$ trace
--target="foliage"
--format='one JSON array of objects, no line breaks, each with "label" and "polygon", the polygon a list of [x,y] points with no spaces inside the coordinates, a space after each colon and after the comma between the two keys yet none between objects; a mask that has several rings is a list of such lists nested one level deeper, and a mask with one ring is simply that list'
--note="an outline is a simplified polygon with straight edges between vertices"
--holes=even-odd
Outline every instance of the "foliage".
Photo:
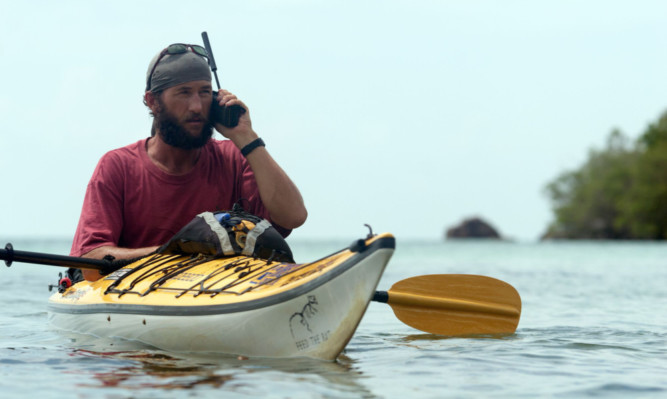
[{"label": "foliage", "polygon": [[630,145],[627,138],[618,130],[611,131],[604,149],[590,151],[588,159],[581,168],[563,173],[546,186],[546,192],[551,198],[555,219],[543,238],[634,239],[667,239],[667,112],[655,124],[651,124],[634,145]]}]

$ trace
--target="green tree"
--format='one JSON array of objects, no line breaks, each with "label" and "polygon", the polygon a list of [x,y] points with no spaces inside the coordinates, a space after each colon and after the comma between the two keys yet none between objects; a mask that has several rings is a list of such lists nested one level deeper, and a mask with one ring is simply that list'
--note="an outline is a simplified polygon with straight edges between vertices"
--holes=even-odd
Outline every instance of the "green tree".
[{"label": "green tree", "polygon": [[621,220],[629,226],[632,238],[653,239],[667,239],[667,113],[660,118],[657,124],[650,125],[646,132],[639,138],[638,143],[641,153],[632,169],[632,186],[621,205]]},{"label": "green tree", "polygon": [[667,112],[655,123],[650,125],[633,146],[629,145],[627,138],[617,129],[609,135],[605,149],[590,151],[588,159],[581,168],[563,173],[546,186],[546,191],[551,199],[555,220],[549,227],[544,238],[663,239],[667,239]]},{"label": "green tree", "polygon": [[608,138],[606,148],[600,151],[590,150],[588,161],[578,170],[563,173],[545,188],[551,198],[556,219],[545,236],[555,238],[629,238],[629,231],[621,222],[618,201],[629,188],[631,184],[631,171],[629,167],[636,157],[635,152],[627,148],[627,139],[620,131],[614,130]]},{"label": "green tree", "polygon": [[648,150],[652,149],[666,142],[667,142],[667,112],[664,112],[656,124],[650,124],[646,131],[638,140],[641,146]]}]

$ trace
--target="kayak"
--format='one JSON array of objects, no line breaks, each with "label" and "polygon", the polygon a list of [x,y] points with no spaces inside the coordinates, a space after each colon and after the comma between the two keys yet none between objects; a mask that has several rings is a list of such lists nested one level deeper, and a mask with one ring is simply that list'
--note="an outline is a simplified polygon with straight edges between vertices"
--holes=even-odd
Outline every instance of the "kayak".
[{"label": "kayak", "polygon": [[55,328],[103,337],[133,340],[167,351],[205,354],[228,354],[245,356],[287,358],[298,356],[332,361],[341,353],[353,335],[375,293],[379,281],[395,247],[395,239],[391,234],[385,233],[356,241],[349,247],[318,260],[307,263],[278,262],[247,256],[215,257],[200,255],[152,255],[123,267],[94,282],[82,281],[51,296],[48,305],[49,321]]}]

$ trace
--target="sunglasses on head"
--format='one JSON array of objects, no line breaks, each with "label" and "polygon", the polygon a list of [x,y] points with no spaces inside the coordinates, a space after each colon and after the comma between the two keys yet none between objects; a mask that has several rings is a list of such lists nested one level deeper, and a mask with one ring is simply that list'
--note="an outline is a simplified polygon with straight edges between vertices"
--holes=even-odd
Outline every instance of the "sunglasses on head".
[{"label": "sunglasses on head", "polygon": [[147,83],[147,91],[150,90],[150,82],[157,66],[161,60],[165,55],[169,55],[182,54],[191,51],[198,55],[205,57],[209,62],[209,57],[208,53],[204,47],[198,45],[178,43],[170,45],[161,52],[152,69],[149,75]]}]

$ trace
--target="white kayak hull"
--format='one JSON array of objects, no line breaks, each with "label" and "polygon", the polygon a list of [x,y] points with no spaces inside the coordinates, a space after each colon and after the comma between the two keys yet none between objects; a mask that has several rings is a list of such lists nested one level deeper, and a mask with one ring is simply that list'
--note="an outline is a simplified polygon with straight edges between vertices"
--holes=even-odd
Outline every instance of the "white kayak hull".
[{"label": "white kayak hull", "polygon": [[180,308],[151,306],[126,306],[115,304],[79,306],[50,300],[49,313],[50,322],[56,328],[110,338],[119,338],[137,341],[168,351],[206,354],[221,353],[257,357],[307,357],[328,360],[334,360],[352,337],[374,293],[385,267],[393,252],[393,248],[374,248],[345,270],[335,269],[324,273],[319,277],[290,291],[244,303],[225,305]]}]

